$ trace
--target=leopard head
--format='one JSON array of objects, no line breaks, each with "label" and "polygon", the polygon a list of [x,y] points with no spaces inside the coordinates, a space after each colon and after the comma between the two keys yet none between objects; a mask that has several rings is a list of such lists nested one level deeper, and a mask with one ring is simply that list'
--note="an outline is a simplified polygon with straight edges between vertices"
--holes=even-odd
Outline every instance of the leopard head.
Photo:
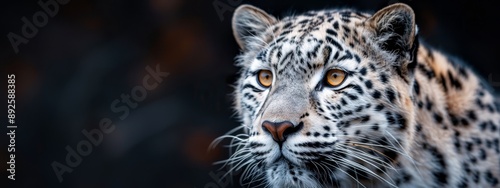
[{"label": "leopard head", "polygon": [[245,169],[242,178],[250,183],[260,179],[271,187],[317,187],[336,186],[340,182],[361,182],[363,177],[392,184],[385,175],[410,148],[408,141],[412,139],[415,127],[412,94],[415,89],[413,71],[416,64],[415,52],[418,47],[417,32],[413,11],[409,6],[402,4],[393,4],[373,14],[359,12],[349,9],[341,9],[312,11],[279,19],[258,8],[248,5],[243,5],[236,9],[232,22],[234,36],[241,50],[236,63],[240,70],[234,93],[234,107],[241,120],[244,133],[232,136],[236,150],[226,162],[235,169]]}]

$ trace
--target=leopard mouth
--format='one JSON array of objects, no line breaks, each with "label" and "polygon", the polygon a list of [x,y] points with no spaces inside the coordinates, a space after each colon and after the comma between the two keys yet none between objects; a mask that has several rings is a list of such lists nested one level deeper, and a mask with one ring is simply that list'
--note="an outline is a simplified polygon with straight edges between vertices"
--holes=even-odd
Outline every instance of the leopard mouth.
[{"label": "leopard mouth", "polygon": [[293,163],[292,160],[288,159],[287,157],[282,154],[280,154],[280,156],[273,160],[270,164],[278,164],[285,163],[285,164],[298,166],[298,165]]}]

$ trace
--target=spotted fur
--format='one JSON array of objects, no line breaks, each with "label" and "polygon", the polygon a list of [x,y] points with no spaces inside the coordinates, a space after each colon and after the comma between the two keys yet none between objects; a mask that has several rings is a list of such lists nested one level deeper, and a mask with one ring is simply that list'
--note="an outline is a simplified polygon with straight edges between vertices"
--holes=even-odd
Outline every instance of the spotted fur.
[{"label": "spotted fur", "polygon": [[[486,82],[457,58],[434,49],[420,42],[413,11],[408,5],[397,3],[371,14],[349,9],[340,9],[313,11],[278,19],[253,6],[243,5],[236,10],[233,19],[234,36],[242,51],[235,63],[241,68],[240,77],[235,87],[235,108],[242,122],[243,134],[232,136],[236,150],[226,163],[232,166],[234,170],[243,169],[242,179],[251,184],[261,181],[268,187],[492,187],[500,187],[500,102],[495,100],[495,95]],[[273,122],[288,122],[293,124],[293,132],[286,133],[284,142],[274,141],[272,135],[263,129],[264,121]],[[324,82],[325,72],[333,68],[341,69],[347,72],[347,77],[340,87],[329,87]],[[258,83],[257,76],[259,70],[272,70],[274,83],[268,89]]]}]

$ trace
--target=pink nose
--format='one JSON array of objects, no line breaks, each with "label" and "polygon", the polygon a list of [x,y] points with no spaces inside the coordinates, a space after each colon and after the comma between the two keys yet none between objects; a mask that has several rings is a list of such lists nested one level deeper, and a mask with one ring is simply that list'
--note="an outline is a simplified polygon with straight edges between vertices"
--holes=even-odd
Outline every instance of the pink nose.
[{"label": "pink nose", "polygon": [[271,135],[276,142],[280,143],[284,142],[287,136],[291,134],[299,131],[302,127],[302,123],[299,124],[299,126],[295,127],[294,126],[291,122],[287,121],[275,123],[267,121],[263,121],[262,126],[263,130],[271,134]]}]

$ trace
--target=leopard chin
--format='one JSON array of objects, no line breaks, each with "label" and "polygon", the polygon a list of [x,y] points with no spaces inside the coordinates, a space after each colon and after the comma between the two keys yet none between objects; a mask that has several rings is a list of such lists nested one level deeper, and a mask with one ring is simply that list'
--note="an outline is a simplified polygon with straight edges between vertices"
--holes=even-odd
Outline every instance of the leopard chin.
[{"label": "leopard chin", "polygon": [[275,188],[288,187],[292,188],[315,187],[323,187],[318,181],[316,176],[313,172],[306,168],[298,166],[292,163],[285,159],[281,159],[277,161],[272,165],[268,166],[266,170],[266,180],[269,186]]}]

